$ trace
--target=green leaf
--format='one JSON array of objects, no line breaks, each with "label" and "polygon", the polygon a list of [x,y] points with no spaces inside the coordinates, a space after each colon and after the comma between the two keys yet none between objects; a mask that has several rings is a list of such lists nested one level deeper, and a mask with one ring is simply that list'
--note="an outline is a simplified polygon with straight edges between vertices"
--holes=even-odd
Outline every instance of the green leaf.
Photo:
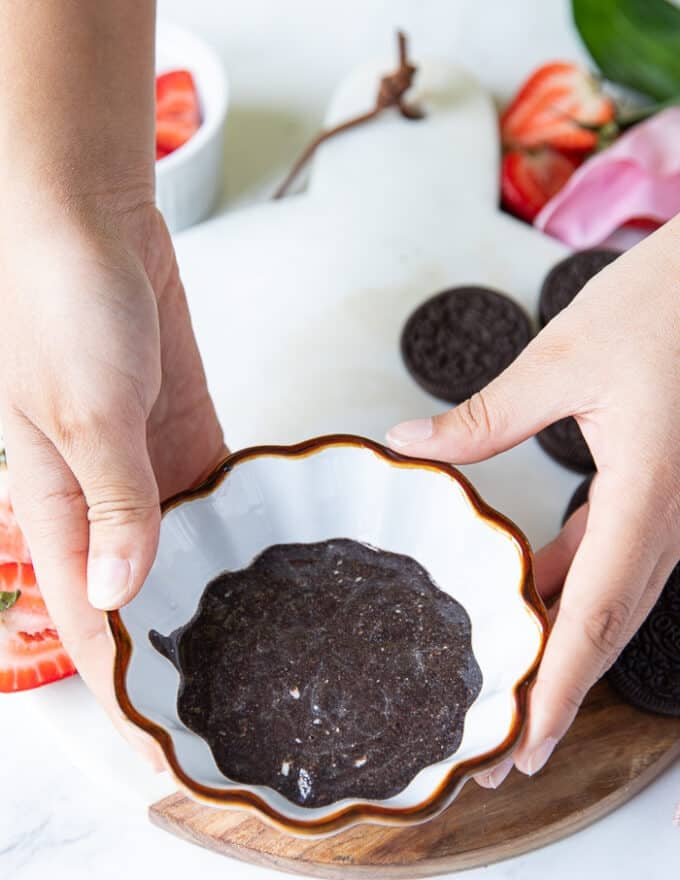
[{"label": "green leaf", "polygon": [[12,592],[0,591],[0,612],[6,611],[14,605],[18,600],[22,592],[18,590]]},{"label": "green leaf", "polygon": [[667,0],[572,0],[572,10],[575,24],[589,52],[606,78],[634,89],[660,101],[680,96],[680,9]]}]

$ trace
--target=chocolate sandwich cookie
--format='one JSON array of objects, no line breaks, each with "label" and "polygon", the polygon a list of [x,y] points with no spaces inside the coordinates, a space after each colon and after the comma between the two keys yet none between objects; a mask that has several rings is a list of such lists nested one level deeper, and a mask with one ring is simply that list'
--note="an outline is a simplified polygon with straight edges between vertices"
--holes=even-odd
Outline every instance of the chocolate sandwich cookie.
[{"label": "chocolate sandwich cookie", "polygon": [[587,502],[589,498],[589,491],[593,480],[594,474],[590,474],[576,488],[564,512],[562,520],[562,527],[574,512]]},{"label": "chocolate sandwich cookie", "polygon": [[539,301],[539,323],[544,326],[570,303],[590,279],[619,256],[619,252],[605,249],[593,249],[576,252],[555,265],[545,278],[541,289]]},{"label": "chocolate sandwich cookie", "polygon": [[570,417],[558,421],[547,427],[537,434],[536,438],[541,446],[551,457],[564,466],[574,471],[586,474],[596,469],[592,455],[579,426],[574,418]]},{"label": "chocolate sandwich cookie", "polygon": [[680,717],[680,562],[673,570],[654,608],[607,674],[608,681],[625,700],[642,709],[659,714]]},{"label": "chocolate sandwich cookie", "polygon": [[505,369],[528,343],[532,335],[529,318],[520,306],[502,293],[481,286],[463,286],[446,290],[425,301],[410,316],[402,332],[401,351],[407,368],[417,383],[432,395],[452,403],[459,403],[478,391]]}]

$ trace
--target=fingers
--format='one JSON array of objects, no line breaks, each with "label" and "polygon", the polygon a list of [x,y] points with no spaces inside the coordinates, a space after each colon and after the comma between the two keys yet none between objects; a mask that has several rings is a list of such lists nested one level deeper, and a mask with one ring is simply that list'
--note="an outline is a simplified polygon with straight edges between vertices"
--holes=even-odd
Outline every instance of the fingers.
[{"label": "fingers", "polygon": [[569,352],[569,344],[563,344],[551,326],[540,333],[506,370],[483,389],[450,411],[432,418],[418,419],[398,424],[387,433],[386,441],[392,448],[405,454],[461,463],[480,461],[521,442],[549,424],[573,412],[583,411],[583,384],[578,373],[583,367],[565,369],[564,364]]},{"label": "fingers", "polygon": [[489,771],[473,776],[476,783],[484,788],[491,789],[496,789],[505,779],[513,768],[514,763],[512,758],[507,758],[498,765]]},{"label": "fingers", "polygon": [[545,546],[536,554],[534,567],[536,583],[539,594],[545,599],[550,599],[561,590],[573,559],[585,532],[589,507],[587,503],[576,510],[565,524],[555,539]]},{"label": "fingers", "polygon": [[130,724],[119,709],[113,690],[113,649],[104,614],[92,607],[87,597],[86,573],[89,537],[86,501],[77,480],[51,442],[36,428],[21,416],[3,416],[4,434],[10,470],[12,501],[28,541],[40,589],[64,646],[86,684],[107,712],[121,734],[159,770],[163,765],[152,740]]},{"label": "fingers", "polygon": [[106,692],[106,682],[111,680],[112,648],[106,632],[104,615],[93,608],[87,600],[86,577],[88,538],[87,506],[78,482],[50,441],[41,432],[22,417],[3,418],[13,503],[29,544],[38,582],[49,612],[55,623],[65,647],[85,681],[102,701],[111,705],[110,694]]},{"label": "fingers", "polygon": [[82,489],[87,506],[89,529],[87,568],[88,598],[93,607],[105,610],[119,608],[136,595],[147,575],[156,553],[160,521],[158,489],[147,451],[145,424],[141,416],[138,423],[120,428],[104,424],[93,431],[90,426],[84,439],[70,431],[70,437],[62,438],[65,459]]},{"label": "fingers", "polygon": [[658,549],[654,535],[649,532],[650,518],[629,484],[618,485],[601,473],[591,501],[587,527],[566,579],[559,610],[530,699],[529,726],[515,757],[515,765],[523,772],[532,774],[540,769],[570,725],[587,691],[619,654],[632,632],[640,625],[661,587],[657,572]]},{"label": "fingers", "polygon": [[[570,518],[555,540],[542,549],[535,557],[535,571],[537,587],[543,598],[550,598],[561,589],[574,555],[582,539],[586,524],[588,509],[587,503],[577,510]],[[492,769],[474,777],[475,781],[483,788],[495,789],[505,780],[514,765],[514,758],[508,758]],[[550,609],[551,620],[554,620],[555,612],[559,606],[559,602]]]}]

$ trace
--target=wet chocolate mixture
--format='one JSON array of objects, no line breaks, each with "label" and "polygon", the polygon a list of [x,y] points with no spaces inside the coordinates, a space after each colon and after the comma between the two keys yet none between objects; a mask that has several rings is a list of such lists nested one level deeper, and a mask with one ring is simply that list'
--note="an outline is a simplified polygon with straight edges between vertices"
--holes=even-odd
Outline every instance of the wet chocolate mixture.
[{"label": "wet chocolate mixture", "polygon": [[269,547],[246,569],[222,574],[207,586],[193,620],[167,637],[150,631],[151,644],[176,665],[181,675],[177,709],[182,722],[209,744],[219,769],[234,782],[268,785],[296,804],[315,808],[349,797],[384,799],[399,793],[421,769],[452,754],[461,742],[465,714],[481,689],[482,675],[472,652],[470,619],[462,606],[436,586],[422,566],[410,557],[379,550],[346,538],[311,544],[285,544]]}]

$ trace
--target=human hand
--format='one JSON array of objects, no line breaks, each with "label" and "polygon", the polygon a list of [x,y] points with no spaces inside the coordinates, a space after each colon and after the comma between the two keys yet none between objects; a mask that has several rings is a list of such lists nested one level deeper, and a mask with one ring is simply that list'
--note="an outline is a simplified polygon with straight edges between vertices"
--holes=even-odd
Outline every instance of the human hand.
[{"label": "human hand", "polygon": [[66,648],[85,681],[122,730],[132,733],[112,698],[112,647],[102,609],[118,608],[139,591],[155,555],[160,517],[159,500],[199,482],[226,452],[196,346],[171,241],[161,216],[149,202],[143,204],[102,211],[79,218],[49,217],[47,212],[17,219],[16,234],[3,235],[0,250],[3,269],[3,345],[0,355],[0,419],[4,429],[13,504],[28,541],[43,596]]},{"label": "human hand", "polygon": [[512,758],[476,781],[495,788],[513,766],[530,775],[540,770],[572,722],[587,691],[610,666],[651,609],[680,555],[680,215],[609,266],[590,281],[569,307],[550,322],[506,371],[479,393],[446,414],[399,424],[388,433],[387,442],[400,453],[460,463],[480,461],[519,443],[554,421],[574,414],[598,465],[588,503],[570,518],[556,539],[536,554],[536,585],[545,598],[554,596],[564,584],[554,624],[530,699],[528,728]]}]

